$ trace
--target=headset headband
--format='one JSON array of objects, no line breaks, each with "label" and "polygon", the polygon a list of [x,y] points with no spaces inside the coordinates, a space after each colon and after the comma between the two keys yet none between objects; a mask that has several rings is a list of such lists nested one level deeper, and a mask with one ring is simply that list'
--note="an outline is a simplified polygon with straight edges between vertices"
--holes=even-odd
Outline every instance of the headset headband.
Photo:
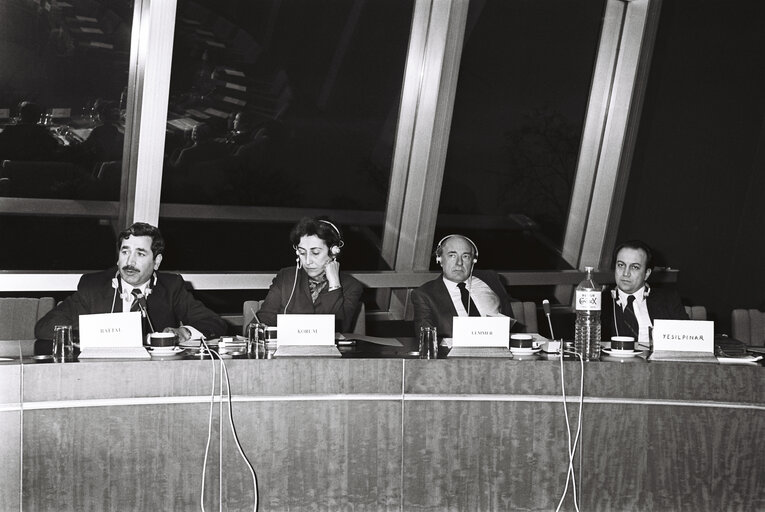
[{"label": "headset headband", "polygon": [[474,258],[478,258],[478,250],[477,246],[471,239],[466,236],[459,234],[449,234],[442,238],[438,243],[436,247],[436,255],[441,249],[443,244],[449,239],[456,236],[460,237],[464,239],[470,243],[474,250]]},{"label": "headset headband", "polygon": [[318,221],[319,222],[324,223],[330,226],[336,232],[338,239],[338,244],[341,248],[344,243],[343,238],[339,230],[332,222],[325,220],[321,219],[317,219]]}]

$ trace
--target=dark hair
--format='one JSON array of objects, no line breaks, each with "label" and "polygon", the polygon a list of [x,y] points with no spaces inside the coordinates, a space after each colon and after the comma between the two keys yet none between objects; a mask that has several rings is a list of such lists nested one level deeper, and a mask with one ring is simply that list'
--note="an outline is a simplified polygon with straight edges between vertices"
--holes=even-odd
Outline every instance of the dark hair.
[{"label": "dark hair", "polygon": [[198,141],[202,141],[206,140],[211,139],[213,134],[212,130],[209,125],[204,123],[200,123],[193,128],[191,134],[192,140]]},{"label": "dark hair", "polygon": [[622,249],[626,248],[636,250],[642,250],[646,255],[646,269],[653,269],[653,255],[652,250],[648,244],[640,240],[635,239],[623,242],[616,247],[613,253],[612,264],[615,268],[617,255]]},{"label": "dark hair", "polygon": [[329,221],[325,219],[304,217],[293,227],[290,233],[290,240],[293,246],[297,246],[303,236],[316,236],[325,242],[328,248],[335,246],[341,247],[343,243],[341,235],[338,229]]},{"label": "dark hair", "polygon": [[37,123],[42,115],[42,110],[39,106],[32,102],[26,101],[22,101],[19,106],[19,115],[23,123]]},{"label": "dark hair", "polygon": [[118,237],[117,244],[118,253],[121,247],[121,242],[132,236],[140,237],[141,236],[148,236],[152,238],[151,250],[154,258],[163,253],[165,246],[164,238],[158,228],[149,224],[141,222],[137,222],[121,232]]}]

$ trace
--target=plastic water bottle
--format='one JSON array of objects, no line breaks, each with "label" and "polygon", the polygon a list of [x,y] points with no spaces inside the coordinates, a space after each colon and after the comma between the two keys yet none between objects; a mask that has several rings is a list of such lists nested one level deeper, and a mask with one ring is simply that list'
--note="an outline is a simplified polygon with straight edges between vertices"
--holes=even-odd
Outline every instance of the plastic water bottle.
[{"label": "plastic water bottle", "polygon": [[601,303],[601,288],[594,281],[592,275],[593,267],[585,267],[586,274],[585,279],[580,282],[576,289],[575,296],[576,317],[575,332],[575,350],[585,360],[598,360],[600,355],[601,325],[600,321]]}]

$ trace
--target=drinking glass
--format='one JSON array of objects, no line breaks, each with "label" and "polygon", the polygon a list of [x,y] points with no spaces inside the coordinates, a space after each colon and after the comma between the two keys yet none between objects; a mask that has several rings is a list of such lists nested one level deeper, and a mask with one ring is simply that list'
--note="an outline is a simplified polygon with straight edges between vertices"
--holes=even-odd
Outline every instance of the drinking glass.
[{"label": "drinking glass", "polygon": [[54,327],[53,350],[54,362],[58,362],[73,361],[74,351],[72,335],[72,325],[57,325]]},{"label": "drinking glass", "polygon": [[437,327],[428,327],[424,326],[420,328],[419,341],[419,359],[437,359],[438,352]]}]

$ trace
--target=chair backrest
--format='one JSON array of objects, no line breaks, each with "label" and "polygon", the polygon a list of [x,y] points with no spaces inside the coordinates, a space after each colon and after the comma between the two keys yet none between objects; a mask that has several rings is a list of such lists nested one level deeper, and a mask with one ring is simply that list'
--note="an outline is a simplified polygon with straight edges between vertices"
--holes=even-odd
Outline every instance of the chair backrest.
[{"label": "chair backrest", "polygon": [[42,298],[0,298],[0,339],[5,340],[25,340],[34,339],[34,329],[36,322],[55,306],[54,299],[50,297],[44,297]]},{"label": "chair backrest", "polygon": [[751,346],[765,346],[765,312],[754,309],[734,309],[731,314],[732,320],[732,337]]},{"label": "chair backrest", "polygon": [[707,320],[707,309],[703,306],[685,306],[686,313],[687,313],[690,320]]},{"label": "chair backrest", "polygon": [[519,332],[525,332],[534,333],[538,332],[538,325],[536,304],[531,301],[512,301],[511,306],[514,318],[519,322],[523,324],[523,326]]},{"label": "chair backrest", "polygon": [[365,335],[366,333],[366,314],[365,303],[361,302],[359,311],[355,322],[353,328],[352,332],[356,334]]},{"label": "chair backrest", "polygon": [[[248,300],[243,303],[243,317],[242,334],[246,336],[246,326],[253,320],[254,316],[261,308],[263,301],[261,300]],[[361,302],[360,309],[356,320],[352,332],[358,334],[366,335],[366,315],[364,302]]]}]

